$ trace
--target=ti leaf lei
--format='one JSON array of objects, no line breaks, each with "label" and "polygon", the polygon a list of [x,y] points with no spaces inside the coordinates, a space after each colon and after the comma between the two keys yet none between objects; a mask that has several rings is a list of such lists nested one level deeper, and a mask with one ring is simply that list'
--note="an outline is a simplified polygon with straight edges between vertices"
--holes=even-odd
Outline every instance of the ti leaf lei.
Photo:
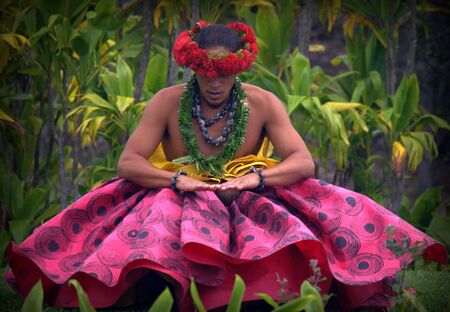
[{"label": "ti leaf lei", "polygon": [[244,100],[247,96],[243,89],[238,78],[235,83],[235,87],[237,92],[237,99],[238,103],[234,117],[234,124],[228,139],[224,144],[223,150],[212,156],[205,156],[201,154],[196,136],[192,126],[192,108],[196,85],[196,76],[194,75],[188,83],[180,100],[178,116],[179,126],[188,155],[174,160],[174,162],[181,163],[195,163],[199,171],[208,173],[217,176],[221,175],[225,164],[231,160],[244,141],[247,128],[248,114],[248,107],[244,104]]}]

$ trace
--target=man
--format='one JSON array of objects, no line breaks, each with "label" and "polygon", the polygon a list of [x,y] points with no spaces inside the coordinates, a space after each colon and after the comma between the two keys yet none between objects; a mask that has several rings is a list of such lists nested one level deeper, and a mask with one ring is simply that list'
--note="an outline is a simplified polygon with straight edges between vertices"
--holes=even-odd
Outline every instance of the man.
[{"label": "man", "polygon": [[[243,83],[242,86],[245,93],[249,114],[244,141],[232,158],[234,158],[257,153],[266,134],[283,160],[280,164],[264,171],[267,186],[292,184],[302,178],[311,177],[314,172],[314,162],[304,142],[292,125],[284,106],[276,96],[258,87]],[[187,84],[180,84],[160,91],[152,99],[145,110],[139,126],[130,138],[119,162],[119,175],[146,187],[170,187],[173,174],[154,167],[148,160],[161,141],[168,159],[175,159],[187,154],[179,127],[178,114],[180,101]],[[211,77],[200,73],[195,74],[200,93],[200,109],[204,117],[210,118],[223,111],[231,96],[231,90],[236,81],[236,72],[229,74],[218,72]],[[204,49],[212,55],[220,53],[230,54],[243,49],[243,44],[236,31],[221,25],[214,25],[197,30],[196,40],[206,41],[199,44],[199,49]],[[231,180],[222,184],[208,184],[187,176],[181,176],[175,185],[181,191],[214,190],[220,191],[253,189],[257,187],[260,179],[257,173],[252,173]],[[199,124],[192,117],[193,133],[197,138],[200,153],[206,156],[214,155],[223,150],[223,144],[216,145],[209,143],[202,137]],[[227,120],[224,118],[207,128],[211,137],[219,137],[223,130]],[[238,42],[233,48],[233,43],[225,42],[224,37]],[[256,58],[256,50],[252,56]]]},{"label": "man", "polygon": [[[424,257],[447,263],[445,248],[365,196],[313,179],[314,164],[304,142],[292,126],[282,103],[271,93],[235,79],[238,73],[249,68],[257,55],[256,41],[251,27],[240,23],[212,27],[201,21],[192,30],[181,33],[174,46],[174,57],[179,64],[189,66],[197,74],[187,83],[161,90],[150,101],[136,130],[130,138],[119,161],[119,179],[113,179],[94,189],[36,230],[20,246],[12,245],[7,256],[12,270],[7,273],[8,280],[23,294],[27,294],[38,280],[42,279],[47,302],[55,306],[72,307],[78,304],[74,291],[66,283],[72,278],[78,279],[95,307],[106,307],[113,304],[140,279],[150,272],[157,272],[170,284],[180,309],[192,310],[189,294],[190,278],[194,279],[207,310],[228,304],[235,274],[239,274],[246,283],[245,301],[257,299],[255,293],[264,291],[280,301],[280,287],[286,292],[296,292],[301,283],[313,275],[308,263],[314,259],[326,280],[316,280],[325,294],[335,284],[340,304],[348,308],[362,306],[377,307],[389,305],[383,282],[411,260],[407,254],[398,258],[385,242],[392,237],[405,248],[423,240],[425,246]],[[267,137],[281,157],[281,162],[267,158]],[[288,280],[282,287],[277,280],[277,275]],[[150,276],[150,286],[155,283],[156,273]],[[392,235],[386,232],[391,226]]]}]

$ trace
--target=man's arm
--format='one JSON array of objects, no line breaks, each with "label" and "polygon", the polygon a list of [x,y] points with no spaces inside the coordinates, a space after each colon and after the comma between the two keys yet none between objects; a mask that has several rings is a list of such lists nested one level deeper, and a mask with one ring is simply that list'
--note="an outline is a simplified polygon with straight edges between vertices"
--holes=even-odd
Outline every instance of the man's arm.
[{"label": "man's arm", "polygon": [[314,174],[315,165],[312,157],[306,145],[301,137],[295,129],[292,124],[285,108],[281,101],[274,95],[269,93],[270,108],[268,110],[267,121],[265,125],[268,135],[276,151],[283,159],[281,163],[274,167],[265,170],[266,180],[266,185],[289,185],[303,178],[312,177]]},{"label": "man's arm", "polygon": [[[157,168],[151,164],[148,160],[162,139],[166,129],[169,115],[174,113],[174,100],[170,89],[164,89],[154,95],[152,99],[146,107],[138,126],[129,139],[119,160],[118,165],[118,175],[122,178],[130,180],[144,187],[151,188],[155,188],[170,187],[173,173]],[[185,176],[180,176],[177,185],[178,189],[184,191],[190,191],[210,188],[208,184]]]},{"label": "man's arm", "polygon": [[[262,106],[257,114],[263,114],[265,122],[264,126],[271,141],[276,151],[283,159],[279,164],[263,171],[266,177],[266,185],[271,186],[279,186],[292,184],[301,179],[313,176],[315,167],[312,157],[303,140],[293,126],[291,122],[284,106],[278,98],[271,93],[264,91],[264,95],[260,97]],[[229,181],[220,185],[215,186],[215,189],[223,191],[228,190],[237,190],[252,189],[257,187],[259,183],[259,177],[257,173],[253,173]]]}]

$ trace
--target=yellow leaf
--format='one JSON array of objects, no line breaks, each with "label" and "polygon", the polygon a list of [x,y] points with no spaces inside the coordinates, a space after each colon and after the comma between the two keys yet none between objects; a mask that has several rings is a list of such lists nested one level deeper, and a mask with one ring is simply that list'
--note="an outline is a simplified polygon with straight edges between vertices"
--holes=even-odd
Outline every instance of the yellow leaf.
[{"label": "yellow leaf", "polygon": [[308,51],[314,53],[320,52],[324,52],[326,49],[325,45],[319,44],[310,44],[308,48]]},{"label": "yellow leaf", "polygon": [[68,93],[67,95],[70,102],[74,102],[76,98],[76,95],[78,91],[78,83],[75,76],[72,76],[72,78],[69,84]]},{"label": "yellow leaf", "polygon": [[9,33],[0,34],[0,39],[7,42],[10,46],[17,50],[21,49],[24,44],[31,46],[30,42],[28,40],[25,36],[17,34]]},{"label": "yellow leaf", "polygon": [[383,46],[384,48],[388,48],[385,40],[379,31],[370,20],[364,18],[364,17],[356,15],[350,15],[346,20],[343,25],[344,35],[351,38],[353,37],[354,25],[359,24],[363,25],[367,27],[374,32],[375,35],[380,42]]},{"label": "yellow leaf", "polygon": [[121,96],[117,96],[116,99],[116,106],[120,113],[123,114],[128,108],[128,107],[134,103],[134,99],[130,97]]},{"label": "yellow leaf", "polygon": [[10,116],[2,110],[0,108],[0,120],[9,121],[7,122],[13,123],[16,121]]},{"label": "yellow leaf", "polygon": [[362,104],[353,102],[332,102],[330,101],[323,104],[325,106],[334,108],[337,112],[348,110],[352,110],[356,108],[364,108],[366,107]]},{"label": "yellow leaf", "polygon": [[392,148],[392,156],[391,160],[392,160],[394,166],[394,170],[398,177],[399,176],[400,176],[406,160],[407,154],[407,152],[404,146],[398,141],[394,141]]}]

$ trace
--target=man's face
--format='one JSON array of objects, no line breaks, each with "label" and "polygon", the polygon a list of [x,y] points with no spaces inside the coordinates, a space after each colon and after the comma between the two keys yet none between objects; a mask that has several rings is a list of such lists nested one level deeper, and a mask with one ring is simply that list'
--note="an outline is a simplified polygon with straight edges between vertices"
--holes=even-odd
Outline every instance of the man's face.
[{"label": "man's face", "polygon": [[234,84],[237,75],[220,76],[213,78],[209,78],[206,76],[197,73],[197,80],[199,85],[201,97],[211,106],[220,106],[226,102],[230,96],[230,92]]}]

